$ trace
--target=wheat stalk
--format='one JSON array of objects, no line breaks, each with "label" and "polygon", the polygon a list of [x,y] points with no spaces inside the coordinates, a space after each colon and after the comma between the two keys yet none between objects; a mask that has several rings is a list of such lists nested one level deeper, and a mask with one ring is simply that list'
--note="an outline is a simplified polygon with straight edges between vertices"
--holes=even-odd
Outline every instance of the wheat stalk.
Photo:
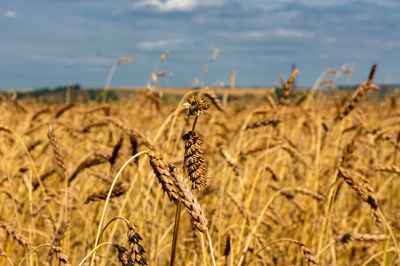
[{"label": "wheat stalk", "polygon": [[344,235],[337,238],[337,241],[339,241],[343,243],[354,242],[379,242],[388,240],[388,237],[384,235],[364,234],[352,234],[348,233],[350,234],[344,234]]},{"label": "wheat stalk", "polygon": [[368,81],[359,86],[356,91],[353,95],[349,103],[345,106],[343,110],[337,118],[337,120],[341,120],[349,114],[357,105],[361,100],[368,90],[372,89],[374,90],[378,90],[379,88],[377,85],[373,84],[373,79],[376,69],[377,66],[378,65],[374,64],[371,69],[369,75]]},{"label": "wheat stalk", "polygon": [[295,69],[289,78],[285,84],[285,82],[282,76],[281,77],[282,89],[283,91],[281,96],[279,100],[279,105],[285,105],[286,102],[289,95],[294,82],[299,70],[297,69]]}]

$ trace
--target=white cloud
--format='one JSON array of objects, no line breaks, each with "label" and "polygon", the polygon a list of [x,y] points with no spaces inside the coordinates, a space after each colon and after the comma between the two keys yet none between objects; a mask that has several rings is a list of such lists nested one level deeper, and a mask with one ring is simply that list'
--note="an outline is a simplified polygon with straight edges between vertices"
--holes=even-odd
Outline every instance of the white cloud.
[{"label": "white cloud", "polygon": [[280,18],[288,20],[292,19],[296,17],[298,17],[302,14],[298,11],[282,11],[278,13],[277,12],[277,16]]},{"label": "white cloud", "polygon": [[32,60],[42,60],[46,58],[41,55],[37,54],[33,54],[30,56]]},{"label": "white cloud", "polygon": [[400,48],[400,42],[390,41],[386,43],[385,46],[387,48],[391,50],[398,49]]},{"label": "white cloud", "polygon": [[332,36],[327,36],[323,38],[323,40],[325,43],[332,44],[336,42],[336,38]]},{"label": "white cloud", "polygon": [[15,11],[9,10],[10,11],[6,11],[4,14],[5,17],[10,18],[15,18],[17,17],[17,13]]},{"label": "white cloud", "polygon": [[304,38],[312,38],[316,35],[315,34],[314,32],[305,31],[290,29],[278,29],[274,31],[273,32],[273,33],[280,37],[284,37]]},{"label": "white cloud", "polygon": [[140,9],[149,7],[154,8],[158,11],[162,12],[183,11],[190,11],[194,9],[198,4],[197,0],[167,0],[163,2],[159,0],[143,0],[133,5],[133,9]]},{"label": "white cloud", "polygon": [[139,9],[144,9],[149,8],[154,10],[158,12],[165,13],[177,11],[186,12],[194,10],[197,6],[219,6],[223,4],[222,0],[207,1],[191,0],[168,0],[164,1],[160,0],[143,0],[139,2],[132,5],[132,9],[136,10]]},{"label": "white cloud", "polygon": [[175,39],[173,40],[167,40],[149,41],[141,42],[136,46],[140,49],[145,50],[154,50],[165,49],[178,46],[187,45],[191,43],[191,41],[187,40],[179,39]]},{"label": "white cloud", "polygon": [[371,17],[369,15],[365,14],[358,14],[353,17],[356,21],[367,21],[371,19]]},{"label": "white cloud", "polygon": [[237,38],[254,39],[278,37],[287,38],[305,38],[309,39],[315,37],[315,33],[310,31],[305,31],[293,29],[274,29],[276,30],[264,31],[258,31],[236,32],[220,32],[220,36],[230,38]]}]

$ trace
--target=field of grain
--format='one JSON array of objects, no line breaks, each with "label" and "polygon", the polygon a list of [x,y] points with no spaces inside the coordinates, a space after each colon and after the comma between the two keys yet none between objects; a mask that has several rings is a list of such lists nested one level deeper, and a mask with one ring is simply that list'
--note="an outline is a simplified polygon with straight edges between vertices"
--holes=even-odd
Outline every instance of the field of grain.
[{"label": "field of grain", "polygon": [[230,96],[228,92],[218,94],[212,88],[187,91],[176,100],[154,93],[138,93],[133,97],[105,103],[78,100],[63,104],[47,104],[34,99],[18,100],[3,96],[0,115],[0,265],[171,265],[171,257],[177,265],[398,265],[400,252],[398,245],[400,234],[400,172],[399,161],[400,111],[393,93],[382,98],[374,97],[373,71],[355,92],[329,91],[305,91],[296,94],[290,89],[297,71],[284,84],[281,96],[270,90],[260,90],[255,97]]}]

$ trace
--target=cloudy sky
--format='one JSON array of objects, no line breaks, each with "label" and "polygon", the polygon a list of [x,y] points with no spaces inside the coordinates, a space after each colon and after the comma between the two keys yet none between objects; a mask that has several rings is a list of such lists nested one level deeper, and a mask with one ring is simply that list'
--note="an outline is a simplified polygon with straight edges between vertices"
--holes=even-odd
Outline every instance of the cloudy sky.
[{"label": "cloudy sky", "polygon": [[[190,86],[195,76],[209,85],[229,81],[230,72],[235,69],[237,73],[236,86],[269,86],[279,81],[280,73],[287,77],[294,62],[300,69],[298,86],[310,86],[326,67],[339,68],[344,63],[354,63],[356,67],[351,83],[366,80],[370,66],[378,62],[377,82],[400,82],[400,0],[243,0],[96,0],[0,0],[0,88],[33,88],[71,83],[80,83],[85,87],[104,86],[108,71],[119,57],[132,57],[135,62],[121,64],[115,73],[111,86],[144,86],[165,50],[169,48],[170,54],[166,61],[158,65],[157,71],[171,72],[173,76],[161,82],[166,86]],[[222,50],[212,63],[210,57],[217,48]],[[209,63],[209,71],[205,74],[203,67],[205,63]]]}]

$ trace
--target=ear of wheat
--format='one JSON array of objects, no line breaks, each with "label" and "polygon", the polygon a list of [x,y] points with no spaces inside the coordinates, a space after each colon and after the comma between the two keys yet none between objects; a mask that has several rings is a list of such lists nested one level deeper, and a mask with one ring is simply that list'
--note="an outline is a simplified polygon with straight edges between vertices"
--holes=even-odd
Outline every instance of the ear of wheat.
[{"label": "ear of wheat", "polygon": [[54,131],[52,126],[49,126],[48,135],[48,137],[50,141],[51,146],[54,152],[58,168],[59,167],[62,171],[64,175],[66,172],[66,168],[63,153],[62,155],[61,149],[55,136]]},{"label": "ear of wheat", "polygon": [[295,69],[285,84],[285,82],[282,76],[281,78],[282,88],[282,91],[283,89],[281,97],[279,100],[279,105],[284,105],[289,96],[291,90],[296,77],[299,71],[298,69]]},{"label": "ear of wheat", "polygon": [[349,103],[344,107],[343,111],[337,118],[337,120],[341,120],[349,114],[356,106],[367,92],[367,91],[372,89],[374,90],[378,90],[379,88],[377,85],[373,84],[373,79],[376,69],[377,65],[375,64],[374,64],[371,69],[369,75],[368,81],[359,86],[358,87],[356,91],[353,95]]},{"label": "ear of wheat", "polygon": [[190,131],[183,136],[183,140],[185,141],[185,167],[187,171],[189,177],[192,182],[192,187],[195,189],[199,189],[203,188],[206,184],[206,180],[205,175],[207,170],[205,164],[204,155],[204,151],[202,147],[203,142],[196,134],[194,131]]},{"label": "ear of wheat", "polygon": [[176,204],[181,201],[189,215],[191,216],[193,225],[201,232],[207,232],[207,220],[202,209],[198,203],[196,196],[192,192],[188,184],[183,177],[182,172],[178,170],[175,166],[164,163],[158,155],[154,153],[149,153],[150,163],[163,189],[167,194],[170,199]]}]

